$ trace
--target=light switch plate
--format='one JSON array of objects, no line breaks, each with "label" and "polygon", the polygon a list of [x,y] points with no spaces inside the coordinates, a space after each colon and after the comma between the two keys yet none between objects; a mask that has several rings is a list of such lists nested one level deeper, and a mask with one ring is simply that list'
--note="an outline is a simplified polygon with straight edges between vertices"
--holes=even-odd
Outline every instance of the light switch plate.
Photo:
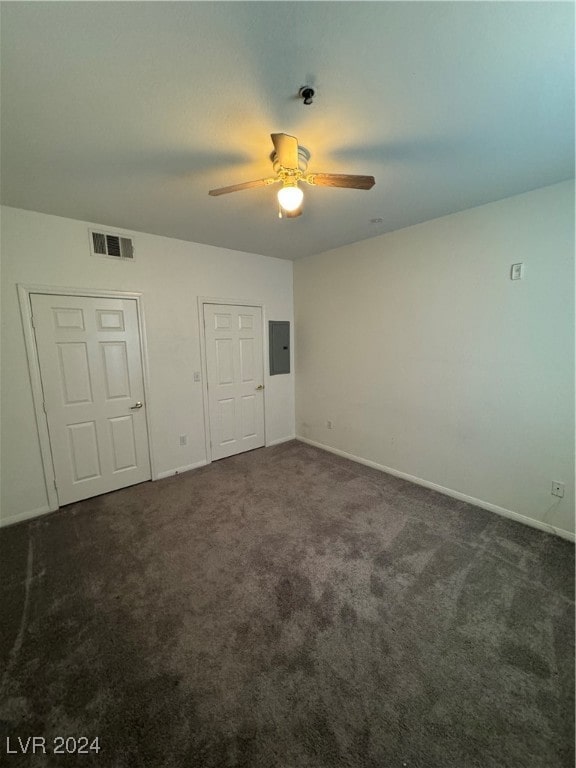
[{"label": "light switch plate", "polygon": [[523,279],[524,267],[523,263],[512,264],[510,276],[511,280],[518,280]]}]

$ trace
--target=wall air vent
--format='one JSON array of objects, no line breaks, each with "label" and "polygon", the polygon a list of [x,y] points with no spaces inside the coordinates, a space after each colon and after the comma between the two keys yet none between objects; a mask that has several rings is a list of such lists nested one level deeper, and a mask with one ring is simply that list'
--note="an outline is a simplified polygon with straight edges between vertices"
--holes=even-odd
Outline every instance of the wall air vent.
[{"label": "wall air vent", "polygon": [[90,230],[90,236],[91,252],[93,255],[121,259],[134,259],[133,240],[115,233]]}]

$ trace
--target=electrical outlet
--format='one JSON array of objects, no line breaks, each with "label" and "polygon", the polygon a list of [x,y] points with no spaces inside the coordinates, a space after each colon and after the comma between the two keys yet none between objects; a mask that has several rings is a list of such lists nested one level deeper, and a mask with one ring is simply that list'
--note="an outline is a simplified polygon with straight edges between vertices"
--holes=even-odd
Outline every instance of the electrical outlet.
[{"label": "electrical outlet", "polygon": [[326,425],[328,429],[333,429],[333,422],[331,420],[327,420]]},{"label": "electrical outlet", "polygon": [[564,483],[553,481],[552,486],[551,494],[558,497],[563,498],[564,496]]},{"label": "electrical outlet", "polygon": [[187,435],[180,435],[180,446],[186,446],[187,444]]},{"label": "electrical outlet", "polygon": [[195,373],[194,371],[193,378],[194,382],[199,382],[201,381],[201,377],[200,372],[196,371]]}]

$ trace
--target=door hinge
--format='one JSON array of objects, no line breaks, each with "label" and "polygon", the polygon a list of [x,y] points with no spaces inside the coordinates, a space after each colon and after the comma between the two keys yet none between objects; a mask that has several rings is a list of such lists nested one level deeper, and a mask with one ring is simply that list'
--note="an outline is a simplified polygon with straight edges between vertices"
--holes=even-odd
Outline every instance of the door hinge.
[{"label": "door hinge", "polygon": [[43,402],[42,405],[44,411],[47,416],[47,410],[45,402]]},{"label": "door hinge", "polygon": [[33,315],[31,315],[31,324],[34,329],[35,329],[35,320]]},{"label": "door hinge", "polygon": [[55,478],[53,481],[54,487],[57,492],[58,489],[57,484]]}]

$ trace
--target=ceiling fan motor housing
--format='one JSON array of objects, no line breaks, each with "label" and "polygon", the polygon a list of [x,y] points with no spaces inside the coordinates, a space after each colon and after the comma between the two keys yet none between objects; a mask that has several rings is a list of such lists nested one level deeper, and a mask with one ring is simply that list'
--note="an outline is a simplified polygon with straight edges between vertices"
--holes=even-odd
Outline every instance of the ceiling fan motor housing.
[{"label": "ceiling fan motor housing", "polygon": [[[310,152],[304,147],[298,145],[298,168],[293,170],[298,170],[303,173],[307,170],[308,165],[310,158]],[[270,156],[275,173],[279,173],[281,167],[282,167],[278,161],[276,151],[273,151]]]}]

